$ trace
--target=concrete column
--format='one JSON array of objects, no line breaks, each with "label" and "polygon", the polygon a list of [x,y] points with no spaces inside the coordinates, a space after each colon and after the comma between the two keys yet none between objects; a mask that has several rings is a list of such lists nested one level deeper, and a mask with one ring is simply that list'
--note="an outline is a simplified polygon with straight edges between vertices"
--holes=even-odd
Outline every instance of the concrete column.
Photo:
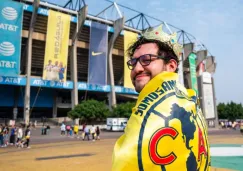
[{"label": "concrete column", "polygon": [[114,44],[116,40],[120,34],[124,27],[124,16],[123,18],[117,19],[114,23],[114,32],[110,40],[109,39],[108,50],[108,70],[109,76],[108,78],[110,79],[111,93],[107,94],[109,95],[109,106],[111,110],[111,107],[116,105],[116,96],[115,91],[114,78],[113,67],[112,56],[112,52],[114,45]]},{"label": "concrete column", "polygon": [[194,44],[192,43],[187,43],[189,44],[185,44],[183,45],[184,51],[184,59],[185,61],[188,57],[190,53],[194,51]]},{"label": "concrete column", "polygon": [[71,63],[71,76],[73,83],[74,86],[72,90],[71,91],[71,102],[72,110],[78,103],[78,89],[77,84],[78,80],[77,75],[77,49],[76,42],[75,42],[72,47],[71,50],[72,50]]},{"label": "concrete column", "polygon": [[178,70],[179,83],[184,86],[184,78],[183,63],[183,53],[181,53],[179,57],[179,61]]},{"label": "concrete column", "polygon": [[52,117],[55,118],[57,117],[57,93],[58,92],[54,91],[53,100],[53,110]]},{"label": "concrete column", "polygon": [[71,101],[72,110],[78,103],[78,88],[77,81],[78,83],[77,70],[77,47],[76,42],[77,44],[77,39],[80,34],[86,18],[88,9],[87,5],[83,6],[78,13],[78,17],[77,15],[78,21],[76,30],[73,34],[72,39],[72,45],[70,54],[71,58],[70,63],[71,61],[71,77],[74,86],[72,91],[71,92]]},{"label": "concrete column", "polygon": [[[189,71],[189,59],[188,57],[191,52],[193,52],[194,48],[194,44],[193,43],[189,43],[187,44],[183,44],[183,72],[185,68],[187,70]],[[184,72],[183,75],[184,78],[182,79],[187,80],[184,83],[184,84],[186,87],[187,88],[191,88],[192,86],[191,87],[191,82],[190,73],[186,72],[184,76]]]},{"label": "concrete column", "polygon": [[207,56],[207,50],[199,50],[201,51],[197,51],[196,56],[197,54],[196,66],[198,66],[202,61],[203,63],[204,58],[205,60]]},{"label": "concrete column", "polygon": [[212,76],[211,80],[212,78],[212,82],[213,94],[214,103],[215,117],[215,127],[218,128],[219,126],[218,117],[217,108],[217,104],[216,95],[214,82],[214,78]]},{"label": "concrete column", "polygon": [[40,0],[34,0],[33,7],[33,11],[30,24],[29,31],[27,47],[28,47],[27,54],[26,72],[26,85],[25,89],[24,106],[24,121],[27,126],[29,124],[30,112],[30,82],[32,58],[32,35],[33,33],[36,20],[37,12],[39,6]]},{"label": "concrete column", "polygon": [[18,111],[18,101],[19,97],[20,87],[16,87],[14,90],[14,99],[13,114],[13,118],[12,116],[13,120],[15,120],[17,119]]}]

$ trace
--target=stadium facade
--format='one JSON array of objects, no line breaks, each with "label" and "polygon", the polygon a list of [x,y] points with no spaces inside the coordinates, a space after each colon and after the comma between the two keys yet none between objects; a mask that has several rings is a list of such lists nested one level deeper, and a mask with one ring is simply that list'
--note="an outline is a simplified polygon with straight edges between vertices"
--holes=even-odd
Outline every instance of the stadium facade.
[{"label": "stadium facade", "polygon": [[[18,75],[13,76],[6,73],[0,73],[0,97],[0,118],[9,118],[13,119],[20,118],[24,118],[25,122],[29,122],[29,118],[52,117],[61,117],[66,116],[68,111],[83,100],[90,99],[105,100],[108,105],[136,99],[137,95],[134,89],[130,88],[124,86],[125,78],[125,73],[124,40],[124,31],[135,33],[139,35],[144,28],[144,23],[141,28],[131,26],[134,18],[124,21],[124,16],[120,16],[116,21],[109,20],[99,17],[95,17],[87,14],[88,8],[84,2],[78,9],[68,9],[68,4],[75,2],[70,1],[63,7],[59,6],[37,0],[26,0],[24,1],[11,1],[14,3],[18,3],[22,4],[23,12],[22,26],[20,42],[21,46],[19,62],[20,71]],[[207,118],[210,123],[215,121],[217,114],[215,106],[215,94],[212,75],[215,71],[215,59],[212,55],[208,55],[207,49],[197,42],[190,34],[182,30],[177,30],[178,35],[182,35],[177,39],[184,45],[184,52],[181,59],[180,72],[180,81],[188,88],[193,88],[193,80],[197,82],[198,91],[201,99],[204,112],[208,114]],[[48,18],[50,14],[50,10],[70,15],[70,23],[66,75],[66,81],[52,81],[43,79],[44,64],[46,55],[47,42],[48,22]],[[90,71],[89,67],[90,63],[91,41],[91,22],[99,23],[107,26],[107,50],[106,54],[107,66],[107,81],[105,85],[90,83]],[[0,25],[0,30],[7,30],[12,29],[10,24],[7,25],[2,22]],[[193,67],[191,64],[190,57],[193,51],[196,56]],[[164,21],[163,23],[169,31],[173,30],[173,26],[167,25]],[[119,7],[116,3],[111,3],[120,14]],[[0,19],[6,17],[2,9]],[[143,15],[140,15],[141,19],[147,22]],[[0,66],[6,65],[2,59]],[[207,103],[211,103],[211,107],[207,107]],[[18,39],[12,35],[12,39]],[[3,56],[9,54],[0,53]],[[209,94],[205,93],[207,91],[211,92]]]}]

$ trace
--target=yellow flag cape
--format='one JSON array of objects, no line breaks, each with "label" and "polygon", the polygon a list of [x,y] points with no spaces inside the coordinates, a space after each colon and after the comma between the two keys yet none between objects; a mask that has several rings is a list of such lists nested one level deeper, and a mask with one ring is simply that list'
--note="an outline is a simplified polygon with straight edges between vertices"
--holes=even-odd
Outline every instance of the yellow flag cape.
[{"label": "yellow flag cape", "polygon": [[152,79],[143,89],[139,95],[136,105],[133,109],[124,134],[118,140],[115,145],[113,153],[112,171],[206,171],[210,170],[210,164],[209,143],[207,137],[207,128],[197,98],[195,91],[191,90],[187,90],[177,82],[177,73],[163,72]]}]

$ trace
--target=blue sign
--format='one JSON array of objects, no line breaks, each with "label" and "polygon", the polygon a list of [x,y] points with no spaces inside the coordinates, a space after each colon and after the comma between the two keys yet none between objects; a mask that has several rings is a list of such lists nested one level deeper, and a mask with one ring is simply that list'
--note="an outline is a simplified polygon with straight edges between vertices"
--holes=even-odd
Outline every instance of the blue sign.
[{"label": "blue sign", "polygon": [[116,93],[125,94],[131,94],[138,95],[138,94],[134,89],[122,87],[123,86],[115,86],[115,91]]},{"label": "blue sign", "polygon": [[[64,82],[53,81],[43,80],[40,78],[31,78],[30,81],[30,86],[37,87],[43,87],[54,88],[69,89],[73,89],[73,82],[71,81],[67,81],[63,83]],[[12,85],[25,86],[26,84],[26,77],[10,77],[0,76],[0,84],[7,85]]]},{"label": "blue sign", "polygon": [[21,44],[22,23],[23,17],[23,4],[16,2],[5,0],[0,3],[0,75],[9,76],[15,76],[19,75],[20,71],[20,66]]},{"label": "blue sign", "polygon": [[78,90],[84,90],[93,91],[106,92],[110,92],[110,86],[108,85],[102,85],[90,84],[83,82],[79,82],[78,85]]},{"label": "blue sign", "polygon": [[[67,81],[64,83],[56,81],[53,81],[43,80],[40,78],[34,78],[32,77],[30,81],[30,85],[33,87],[43,87],[52,88],[69,89],[73,89],[73,82],[71,81]],[[107,92],[107,93],[111,91],[111,89],[110,85],[105,85],[89,84],[85,82],[78,82],[78,90],[83,90],[101,92]],[[25,86],[26,84],[26,77],[10,77],[0,76],[0,85],[10,85]],[[133,89],[127,88],[120,86],[115,86],[115,92],[119,94],[131,94],[138,95],[138,93]]]},{"label": "blue sign", "polygon": [[31,86],[35,86],[40,87],[38,86],[42,87],[55,88],[72,89],[73,89],[73,82],[71,81],[61,82],[55,81],[43,80],[40,78],[31,78],[30,83]]},{"label": "blue sign", "polygon": [[[78,90],[86,90],[91,91],[106,92],[110,92],[111,90],[111,89],[110,85],[104,85],[90,84],[83,82],[79,82],[78,85]],[[115,86],[115,92],[119,94],[131,94],[138,95],[138,93],[133,89],[127,88],[120,86]]]},{"label": "blue sign", "polygon": [[[48,9],[40,8],[38,8],[38,12],[37,13],[41,15],[48,16],[49,14]],[[23,9],[29,12],[33,12],[33,7],[32,5],[24,4]],[[91,25],[91,21],[89,20],[85,20],[85,21],[84,25],[90,27]],[[71,18],[71,22],[77,23],[77,17],[73,16]],[[108,32],[114,33],[112,32],[114,32],[114,28],[109,26],[108,27]],[[124,35],[124,31],[123,32],[122,30],[121,35]]]},{"label": "blue sign", "polygon": [[26,78],[24,77],[8,77],[0,76],[0,84],[7,85],[17,85],[22,86],[26,85]]}]

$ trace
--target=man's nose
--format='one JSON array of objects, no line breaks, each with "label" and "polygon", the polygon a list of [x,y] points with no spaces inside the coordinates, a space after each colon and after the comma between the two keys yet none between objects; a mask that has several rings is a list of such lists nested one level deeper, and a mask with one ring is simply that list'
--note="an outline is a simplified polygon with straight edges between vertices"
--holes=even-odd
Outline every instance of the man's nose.
[{"label": "man's nose", "polygon": [[139,61],[138,61],[135,66],[133,70],[135,73],[140,73],[138,72],[144,71],[144,69],[142,65],[141,65]]}]

